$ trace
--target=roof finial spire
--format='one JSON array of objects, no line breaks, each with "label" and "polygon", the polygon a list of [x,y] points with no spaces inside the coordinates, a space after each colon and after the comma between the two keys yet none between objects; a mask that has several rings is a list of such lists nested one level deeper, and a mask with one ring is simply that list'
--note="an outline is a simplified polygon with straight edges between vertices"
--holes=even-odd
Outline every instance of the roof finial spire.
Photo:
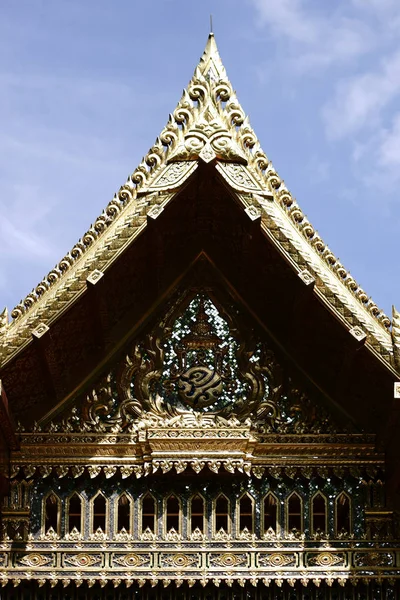
[{"label": "roof finial spire", "polygon": [[212,14],[210,14],[210,35],[213,35],[213,21]]}]

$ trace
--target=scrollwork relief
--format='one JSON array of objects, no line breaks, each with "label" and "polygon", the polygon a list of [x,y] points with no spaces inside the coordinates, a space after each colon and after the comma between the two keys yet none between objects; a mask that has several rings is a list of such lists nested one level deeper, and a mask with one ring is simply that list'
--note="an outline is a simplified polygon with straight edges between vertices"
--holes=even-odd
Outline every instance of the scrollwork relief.
[{"label": "scrollwork relief", "polygon": [[[230,439],[248,438],[252,435],[317,433],[328,433],[337,430],[336,424],[320,404],[314,403],[292,380],[266,342],[258,338],[238,316],[238,310],[231,307],[228,311],[202,291],[194,292],[187,291],[170,304],[164,315],[147,335],[134,341],[121,361],[101,377],[96,385],[70,411],[69,417],[48,426],[55,437],[62,432],[86,432],[90,435],[105,434],[104,443],[113,443],[112,435],[130,434],[131,442],[168,439],[174,442],[177,449],[191,437],[206,439],[223,438],[228,451]],[[179,466],[176,461],[164,460],[162,464],[150,464],[150,470],[161,468],[165,472]],[[105,469],[105,476],[113,476],[115,468],[110,466]],[[91,478],[97,475],[98,467],[92,466],[90,473]],[[193,463],[192,468],[197,472],[203,468],[205,462],[198,466]],[[229,471],[229,461],[224,460],[224,467]],[[76,476],[80,476],[81,470],[75,466]],[[129,476],[132,472],[129,468],[125,476]]]}]

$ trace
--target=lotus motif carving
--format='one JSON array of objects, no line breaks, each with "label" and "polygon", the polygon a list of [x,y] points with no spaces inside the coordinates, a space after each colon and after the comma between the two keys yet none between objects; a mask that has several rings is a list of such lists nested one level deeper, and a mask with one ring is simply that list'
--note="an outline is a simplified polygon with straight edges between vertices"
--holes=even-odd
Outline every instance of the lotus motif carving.
[{"label": "lotus motif carving", "polygon": [[372,552],[358,553],[355,556],[355,564],[358,566],[374,567],[387,566],[392,566],[394,563],[394,558],[392,554],[386,552],[370,551]]},{"label": "lotus motif carving", "polygon": [[199,560],[199,554],[190,555],[190,554],[177,553],[172,555],[162,555],[161,560],[164,565],[170,567],[174,567],[179,569],[183,569],[194,565],[198,566]]},{"label": "lotus motif carving", "polygon": [[67,564],[78,567],[91,567],[97,565],[101,562],[101,555],[94,555],[86,553],[80,553],[75,555],[67,555],[64,559],[64,563]]},{"label": "lotus motif carving", "polygon": [[248,562],[248,554],[243,554],[225,553],[218,555],[211,557],[211,562],[212,566],[218,566],[228,568],[240,566]]},{"label": "lotus motif carving", "polygon": [[113,562],[119,565],[124,566],[130,568],[136,568],[140,567],[144,565],[150,565],[150,554],[142,554],[130,553],[125,555],[120,555],[114,556]]},{"label": "lotus motif carving", "polygon": [[279,553],[269,553],[260,555],[258,559],[258,563],[263,566],[279,568],[280,567],[284,567],[290,565],[295,565],[296,561],[296,555],[292,553],[293,554]]},{"label": "lotus motif carving", "polygon": [[344,563],[345,558],[343,554],[336,554],[331,552],[322,552],[316,555],[311,555],[308,561],[310,565],[311,564],[322,567],[329,567],[340,564]]},{"label": "lotus motif carving", "polygon": [[44,555],[37,553],[33,553],[23,556],[22,558],[18,559],[18,563],[26,566],[34,568],[38,568],[46,566],[46,567],[50,565],[53,561],[53,555]]}]

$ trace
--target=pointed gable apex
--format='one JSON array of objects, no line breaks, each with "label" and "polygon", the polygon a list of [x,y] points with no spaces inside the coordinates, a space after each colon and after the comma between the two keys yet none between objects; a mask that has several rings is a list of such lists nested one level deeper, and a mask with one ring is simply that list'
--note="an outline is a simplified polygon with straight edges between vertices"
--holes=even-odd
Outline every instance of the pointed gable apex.
[{"label": "pointed gable apex", "polygon": [[146,227],[147,219],[156,217],[182,188],[201,162],[214,165],[225,182],[237,196],[249,218],[259,221],[264,233],[298,273],[304,284],[312,284],[314,292],[355,338],[363,342],[393,373],[397,366],[394,357],[394,345],[390,330],[391,321],[372,301],[323,242],[305,216],[266,156],[235,94],[219,55],[214,35],[210,34],[203,55],[181,99],[153,146],[92,226],[75,246],[11,313],[13,320],[0,329],[0,361],[5,365],[32,340],[32,332],[48,326],[75,302],[86,289],[87,282],[95,271],[104,272]]},{"label": "pointed gable apex", "polygon": [[207,42],[205,49],[196,70],[204,76],[214,80],[227,79],[227,74],[219,54],[215,38],[213,33],[210,33]]}]

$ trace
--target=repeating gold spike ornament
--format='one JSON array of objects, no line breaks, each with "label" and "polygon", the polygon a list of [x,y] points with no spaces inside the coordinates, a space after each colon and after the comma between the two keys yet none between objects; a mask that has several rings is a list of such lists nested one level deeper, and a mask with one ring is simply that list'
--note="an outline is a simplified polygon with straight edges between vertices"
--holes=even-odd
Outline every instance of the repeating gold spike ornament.
[{"label": "repeating gold spike ornament", "polygon": [[400,371],[400,314],[393,305],[392,310],[392,332],[393,350],[394,360],[396,368]]}]

